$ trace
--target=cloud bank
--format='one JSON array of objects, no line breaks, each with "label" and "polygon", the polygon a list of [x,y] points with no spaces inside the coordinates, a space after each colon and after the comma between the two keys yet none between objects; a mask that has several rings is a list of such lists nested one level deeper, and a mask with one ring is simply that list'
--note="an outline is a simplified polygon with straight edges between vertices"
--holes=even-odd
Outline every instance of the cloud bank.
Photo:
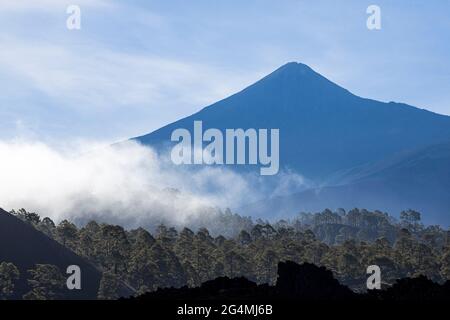
[{"label": "cloud bank", "polygon": [[271,189],[260,183],[261,177],[249,174],[239,174],[224,167],[205,167],[198,169],[175,166],[157,155],[152,149],[131,141],[112,146],[104,146],[83,143],[83,147],[73,147],[58,150],[40,142],[12,141],[14,142],[0,142],[0,206],[8,210],[22,208],[50,217],[57,222],[66,219],[82,223],[94,218],[101,221],[120,224],[127,227],[146,226],[160,222],[182,225],[203,214],[214,214],[220,208],[235,207],[258,200],[265,195],[283,193],[285,188],[305,183],[301,177],[291,173],[279,175],[275,188]]}]

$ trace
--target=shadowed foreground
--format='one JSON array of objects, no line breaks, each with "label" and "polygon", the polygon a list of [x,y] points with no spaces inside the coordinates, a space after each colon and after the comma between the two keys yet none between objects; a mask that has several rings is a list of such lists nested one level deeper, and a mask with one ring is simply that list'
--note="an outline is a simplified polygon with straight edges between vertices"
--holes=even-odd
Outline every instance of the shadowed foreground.
[{"label": "shadowed foreground", "polygon": [[450,280],[442,285],[435,283],[423,276],[398,280],[395,284],[384,290],[374,290],[361,294],[356,293],[338,282],[333,276],[332,272],[323,267],[318,267],[313,264],[305,263],[300,265],[289,261],[278,263],[278,277],[275,287],[265,284],[259,285],[242,277],[231,279],[227,277],[222,277],[203,283],[200,287],[194,288],[183,287],[178,289],[172,288],[159,289],[131,299],[140,301],[149,300],[181,301],[185,300],[214,301],[232,300],[236,301],[245,300],[271,301],[279,300],[328,301],[384,301],[388,302],[405,301],[435,302],[440,301],[450,301]]}]

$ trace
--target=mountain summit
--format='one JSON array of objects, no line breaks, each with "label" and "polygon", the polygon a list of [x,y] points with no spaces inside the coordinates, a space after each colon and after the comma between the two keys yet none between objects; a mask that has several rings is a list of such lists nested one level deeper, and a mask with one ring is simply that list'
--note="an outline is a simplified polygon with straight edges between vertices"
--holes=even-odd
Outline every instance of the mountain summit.
[{"label": "mountain summit", "polygon": [[289,62],[248,88],[249,89],[255,87],[262,89],[266,86],[272,90],[278,88],[281,95],[283,91],[287,93],[290,91],[297,95],[303,95],[311,97],[315,95],[323,96],[323,93],[331,94],[334,96],[346,97],[350,93],[345,89],[332,82],[315,71],[305,64],[294,62]]}]

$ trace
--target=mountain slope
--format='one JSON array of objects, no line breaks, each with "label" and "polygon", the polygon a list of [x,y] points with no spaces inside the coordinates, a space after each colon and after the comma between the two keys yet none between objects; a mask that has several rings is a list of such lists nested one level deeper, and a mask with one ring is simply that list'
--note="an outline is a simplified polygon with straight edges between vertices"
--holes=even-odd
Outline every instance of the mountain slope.
[{"label": "mountain slope", "polygon": [[29,291],[27,280],[28,277],[27,270],[34,268],[36,264],[47,264],[56,265],[64,275],[66,270],[69,265],[76,265],[80,267],[81,271],[81,290],[65,290],[64,294],[67,299],[96,299],[101,277],[101,273],[84,259],[78,256],[70,250],[51,239],[31,226],[1,209],[0,210],[0,262],[11,262],[15,264],[20,272],[20,279],[16,288],[16,298],[21,298],[22,295]]},{"label": "mountain slope", "polygon": [[288,216],[303,211],[320,211],[326,208],[336,209],[341,208],[350,209],[355,207],[387,211],[392,214],[396,214],[403,210],[411,208],[422,212],[424,221],[430,224],[441,224],[445,227],[450,221],[450,143],[444,143],[400,153],[377,162],[368,164],[340,172],[332,178],[337,185],[313,189],[282,197],[278,197],[252,204],[242,209],[241,213],[266,216],[278,208],[277,212]]},{"label": "mountain slope", "polygon": [[178,128],[186,128],[193,132],[193,120],[202,120],[204,129],[215,128],[223,130],[227,128],[280,128],[280,167],[291,169],[313,180],[322,180],[337,171],[354,167],[368,162],[377,161],[400,151],[450,141],[450,117],[437,114],[400,103],[384,103],[356,96],[318,74],[307,66],[299,63],[288,63],[264,78],[240,92],[203,109],[197,113],[161,128],[149,134],[134,138],[144,144],[153,146],[162,152],[167,148],[175,144],[169,141],[172,131]]}]

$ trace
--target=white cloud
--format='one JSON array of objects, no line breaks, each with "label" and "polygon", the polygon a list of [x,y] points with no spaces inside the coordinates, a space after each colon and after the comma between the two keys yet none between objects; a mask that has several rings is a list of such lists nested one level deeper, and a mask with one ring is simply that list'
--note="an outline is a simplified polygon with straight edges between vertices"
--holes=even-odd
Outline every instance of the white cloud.
[{"label": "white cloud", "polygon": [[[74,138],[74,132],[80,132],[79,136],[114,140],[146,133],[174,120],[188,115],[251,84],[257,77],[248,73],[240,74],[236,70],[195,60],[181,52],[176,55],[167,55],[156,49],[170,32],[169,23],[164,16],[150,10],[143,10],[127,3],[102,0],[89,1],[85,0],[74,2],[82,7],[82,29],[73,33],[65,28],[66,13],[64,6],[73,2],[63,0],[11,1],[0,1],[0,27],[0,59],[0,83],[5,90],[1,99],[4,117],[2,121],[9,129],[8,137],[15,135],[13,124],[18,118],[29,124],[42,124],[31,129],[44,140],[49,133],[49,128],[66,127],[58,136]],[[112,129],[108,132],[93,125],[95,121]],[[42,21],[38,27],[31,27],[27,21]],[[131,28],[133,41],[128,41],[128,29],[123,28]],[[108,6],[107,11],[101,11],[102,6]],[[109,27],[104,26],[106,16]]]},{"label": "white cloud", "polygon": [[22,42],[3,35],[0,47],[0,69],[22,78],[24,86],[42,93],[58,102],[61,108],[71,108],[85,110],[105,109],[123,107],[159,108],[192,109],[206,105],[235,92],[252,81],[243,77],[231,76],[229,71],[204,65],[150,55],[124,53],[96,47],[90,50],[85,47],[63,46],[47,43]]},{"label": "white cloud", "polygon": [[[1,206],[8,209],[23,207],[51,217],[59,222],[62,218],[87,219],[91,217],[101,217],[108,221],[119,221],[126,225],[144,225],[158,216],[174,223],[182,223],[196,215],[206,208],[216,206],[225,206],[231,198],[236,205],[245,197],[249,197],[250,189],[245,180],[236,174],[225,170],[207,168],[196,173],[188,172],[172,166],[168,166],[149,148],[130,142],[117,146],[101,147],[91,144],[92,151],[86,152],[86,144],[83,149],[59,151],[40,143],[16,142],[0,142],[1,176],[0,192]],[[177,188],[181,193],[170,192],[166,188]]]},{"label": "white cloud", "polygon": [[237,173],[221,167],[206,166],[198,170],[175,166],[158,156],[152,149],[133,142],[129,142],[107,147],[85,142],[56,149],[39,142],[16,141],[0,143],[0,177],[0,206],[7,210],[25,208],[58,221],[65,218],[81,222],[93,218],[113,223],[119,223],[126,227],[147,226],[158,221],[164,221],[178,226],[193,220],[214,208],[237,207],[254,202],[272,193],[279,194],[281,188],[288,186],[291,192],[305,182],[298,176],[291,173],[272,177],[275,188],[270,188],[267,182],[257,175]]}]

